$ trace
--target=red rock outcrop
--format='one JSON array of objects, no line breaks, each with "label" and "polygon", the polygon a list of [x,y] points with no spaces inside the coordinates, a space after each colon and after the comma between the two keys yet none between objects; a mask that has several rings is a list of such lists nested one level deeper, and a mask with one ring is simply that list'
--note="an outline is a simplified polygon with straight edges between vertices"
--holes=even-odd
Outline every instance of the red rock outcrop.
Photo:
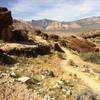
[{"label": "red rock outcrop", "polygon": [[50,34],[44,33],[40,30],[34,30],[34,34],[40,36],[44,39],[47,40],[51,40],[57,42],[60,38],[58,35],[54,34]]},{"label": "red rock outcrop", "polygon": [[13,19],[13,28],[16,30],[21,30],[32,31],[32,33],[35,29],[35,28],[30,21],[25,21],[21,20]]},{"label": "red rock outcrop", "polygon": [[11,11],[7,11],[9,10],[6,8],[0,7],[0,39],[4,40],[5,41],[9,41],[11,37],[11,33],[9,27],[12,23],[13,21],[12,20]]},{"label": "red rock outcrop", "polygon": [[0,49],[6,54],[9,55],[23,56],[30,57],[36,57],[38,55],[43,55],[50,54],[51,53],[51,49],[50,45],[45,45],[41,44],[33,45],[22,44],[14,43],[3,43],[5,44],[1,45]]},{"label": "red rock outcrop", "polygon": [[93,50],[93,52],[98,50],[96,47],[96,45],[90,42],[83,38],[74,36],[71,36],[67,38],[67,46],[72,49],[78,52],[92,52]]},{"label": "red rock outcrop", "polygon": [[59,36],[54,34],[50,34],[52,35],[49,35],[49,39],[55,41],[56,43],[59,39]]},{"label": "red rock outcrop", "polygon": [[61,52],[63,52],[64,54],[64,52],[61,48],[59,44],[60,43],[54,43],[53,49],[56,51]]}]

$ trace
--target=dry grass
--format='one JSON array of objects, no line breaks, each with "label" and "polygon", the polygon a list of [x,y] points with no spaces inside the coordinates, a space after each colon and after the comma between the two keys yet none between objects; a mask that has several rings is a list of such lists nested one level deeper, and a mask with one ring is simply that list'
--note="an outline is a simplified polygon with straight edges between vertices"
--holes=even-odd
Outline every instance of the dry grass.
[{"label": "dry grass", "polygon": [[100,66],[100,52],[89,52],[87,53],[81,53],[80,56],[84,61],[88,61],[92,63],[99,64]]},{"label": "dry grass", "polygon": [[31,58],[19,57],[15,59],[19,62],[18,63],[14,65],[13,70],[18,72],[21,73],[26,74],[24,75],[28,75],[31,76],[29,75],[33,76],[33,74],[37,73],[41,70],[39,69],[45,69],[50,70],[54,72],[56,76],[59,75],[59,76],[63,73],[59,66],[60,62],[60,58],[58,58],[57,54],[50,54],[52,55],[39,56],[35,58]]}]

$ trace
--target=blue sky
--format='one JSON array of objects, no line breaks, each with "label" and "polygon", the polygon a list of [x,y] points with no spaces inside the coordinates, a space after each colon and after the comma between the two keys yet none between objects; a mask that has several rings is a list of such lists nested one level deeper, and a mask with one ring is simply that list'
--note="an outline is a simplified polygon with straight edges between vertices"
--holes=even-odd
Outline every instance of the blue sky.
[{"label": "blue sky", "polygon": [[50,19],[62,21],[70,21],[77,20],[83,18],[94,16],[100,16],[100,0],[0,0],[0,6],[8,7],[12,12],[13,17],[15,18],[28,20],[35,19],[46,19],[44,18]]}]

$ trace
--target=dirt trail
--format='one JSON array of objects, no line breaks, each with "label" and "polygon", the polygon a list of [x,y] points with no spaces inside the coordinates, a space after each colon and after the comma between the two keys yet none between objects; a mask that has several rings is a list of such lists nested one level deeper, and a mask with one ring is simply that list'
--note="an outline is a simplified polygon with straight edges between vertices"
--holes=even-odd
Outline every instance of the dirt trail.
[{"label": "dirt trail", "polygon": [[93,92],[98,93],[96,94],[100,94],[100,83],[96,81],[92,78],[88,76],[84,73],[78,70],[74,70],[76,69],[67,64],[68,59],[73,59],[75,62],[83,64],[90,64],[83,61],[76,55],[75,55],[68,50],[69,49],[61,48],[64,50],[67,57],[66,56],[66,60],[62,60],[61,65],[61,66],[65,72],[67,72],[72,73],[77,75],[79,79],[80,78],[83,82],[84,81],[85,84],[93,90]]},{"label": "dirt trail", "polygon": [[100,72],[100,65],[88,62],[84,61],[78,56],[74,54],[69,50],[65,48],[62,47],[62,48],[66,54],[67,58],[66,56],[67,60],[70,59],[72,59],[76,64],[81,65],[87,65],[93,68],[95,68],[99,70]]}]

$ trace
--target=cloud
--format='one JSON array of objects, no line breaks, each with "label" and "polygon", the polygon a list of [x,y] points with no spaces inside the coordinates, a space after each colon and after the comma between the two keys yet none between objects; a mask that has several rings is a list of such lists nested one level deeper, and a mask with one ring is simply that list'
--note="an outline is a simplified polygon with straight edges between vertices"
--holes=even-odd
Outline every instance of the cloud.
[{"label": "cloud", "polygon": [[[11,4],[14,6],[11,7],[12,11],[14,11],[18,13],[22,13],[20,12],[24,13],[22,12],[28,12],[26,11],[30,12],[39,10],[41,7],[42,6],[46,7],[44,6],[48,5],[47,6],[53,5],[53,3],[56,3],[52,0],[16,0],[18,1],[14,4]],[[57,3],[57,0],[56,1]],[[60,0],[58,0],[58,1],[59,1]]]},{"label": "cloud", "polygon": [[84,1],[80,0],[15,0],[18,1],[14,4],[12,4],[11,9],[13,13],[13,17],[14,16],[18,18],[31,19],[37,19],[46,18],[58,20],[63,21],[63,20],[67,21],[70,20],[74,20],[85,17],[99,15],[100,13],[100,9],[99,11],[100,5],[100,0],[82,0]]},{"label": "cloud", "polygon": [[59,1],[61,0],[56,1],[58,0],[53,1],[55,0],[16,0],[15,4],[14,2],[11,3],[10,1],[10,8],[12,12],[14,17],[28,19],[30,19],[34,16],[38,14],[36,13],[39,13],[43,10],[48,9],[58,2]]}]

